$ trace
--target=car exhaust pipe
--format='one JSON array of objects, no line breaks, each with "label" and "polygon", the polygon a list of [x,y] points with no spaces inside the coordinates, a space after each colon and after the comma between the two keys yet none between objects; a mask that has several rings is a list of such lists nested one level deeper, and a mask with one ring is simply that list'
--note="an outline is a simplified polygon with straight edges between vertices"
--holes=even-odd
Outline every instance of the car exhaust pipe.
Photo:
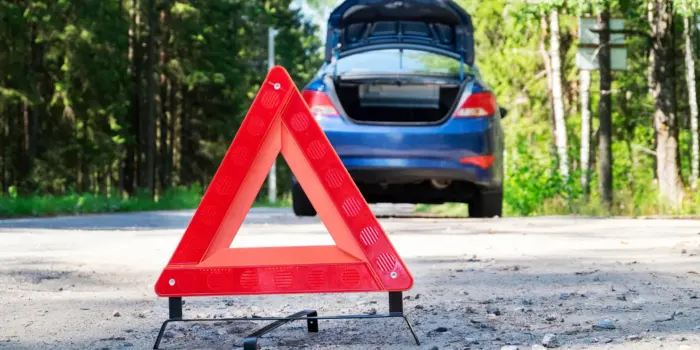
[{"label": "car exhaust pipe", "polygon": [[433,187],[437,189],[441,190],[445,189],[451,185],[452,181],[450,180],[445,180],[431,179],[430,182]]}]

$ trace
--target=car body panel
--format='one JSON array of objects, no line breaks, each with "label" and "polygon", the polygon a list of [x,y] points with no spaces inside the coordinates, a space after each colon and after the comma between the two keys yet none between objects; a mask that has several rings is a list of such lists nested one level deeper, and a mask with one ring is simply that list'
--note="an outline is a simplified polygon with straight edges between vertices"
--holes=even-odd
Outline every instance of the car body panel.
[{"label": "car body panel", "polygon": [[[490,118],[475,118],[453,119],[441,125],[421,126],[366,125],[352,123],[341,117],[319,117],[318,121],[333,146],[345,165],[349,170],[374,168],[378,169],[397,169],[395,181],[400,181],[402,176],[401,169],[412,169],[431,170],[432,178],[450,178],[470,181],[485,187],[499,187],[502,180],[502,172],[497,170],[499,165],[495,163],[488,169],[483,169],[473,165],[460,163],[463,158],[501,153],[503,147],[500,126]],[[410,181],[414,176],[405,175],[405,181]],[[456,171],[465,173],[458,176]],[[445,174],[441,174],[440,169],[445,170]]]}]

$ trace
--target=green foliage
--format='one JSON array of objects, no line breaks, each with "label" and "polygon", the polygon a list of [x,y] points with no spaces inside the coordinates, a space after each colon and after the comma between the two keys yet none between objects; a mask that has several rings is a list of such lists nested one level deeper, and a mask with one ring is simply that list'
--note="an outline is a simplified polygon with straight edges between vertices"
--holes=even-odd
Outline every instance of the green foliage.
[{"label": "green foliage", "polygon": [[698,9],[700,9],[700,0],[673,0],[673,4],[675,12],[682,16],[686,17],[690,17],[695,14]]},{"label": "green foliage", "polygon": [[303,85],[320,65],[316,27],[307,21],[298,10],[290,9],[291,0],[216,0],[201,2],[178,0],[115,0],[93,1],[0,0],[0,124],[0,195],[12,188],[23,197],[34,194],[103,193],[105,188],[117,186],[133,194],[139,188],[147,190],[150,183],[155,189],[151,196],[164,193],[171,187],[209,183],[267,72],[267,30],[272,25],[280,30],[276,43],[276,62],[288,70],[297,84]]},{"label": "green foliage", "polygon": [[[319,29],[290,7],[292,0],[222,0],[200,1],[170,0],[138,1],[0,0],[0,153],[0,216],[83,213],[195,207],[202,192],[215,172],[267,72],[267,28],[278,28],[275,62],[289,71],[299,88],[308,81],[321,64]],[[504,122],[506,137],[505,211],[507,215],[565,214],[626,215],[698,213],[700,192],[690,192],[683,207],[674,211],[659,199],[655,183],[653,104],[647,80],[650,43],[643,36],[627,35],[629,70],[613,74],[613,141],[615,202],[612,213],[602,212],[598,202],[596,164],[592,164],[591,195],[584,198],[580,182],[580,135],[581,126],[575,58],[578,16],[595,15],[602,7],[609,7],[613,17],[625,18],[627,28],[648,33],[646,0],[545,0],[536,5],[524,0],[457,0],[474,19],[478,71],[498,96],[499,103],[510,110]],[[560,10],[565,104],[571,174],[567,179],[558,175],[549,120],[548,84],[543,55],[547,53],[548,36],[541,24],[553,8]],[[681,128],[679,138],[683,177],[689,176],[689,130]],[[700,0],[673,0],[678,16],[689,16],[697,12]],[[279,195],[286,199],[290,175],[287,164],[278,160]],[[687,93],[678,88],[678,118],[687,126]],[[338,4],[339,0],[305,0],[319,14]],[[676,48],[676,86],[684,86],[682,47]],[[592,93],[593,131],[597,130],[597,74],[593,75]],[[464,204],[422,208],[467,214]],[[267,192],[264,186],[259,199],[263,199]],[[109,196],[103,194],[117,187]]]},{"label": "green foliage", "polygon": [[[649,42],[642,36],[627,36],[629,70],[614,73],[613,93],[613,171],[614,205],[610,213],[604,211],[599,204],[595,163],[592,172],[590,197],[585,198],[579,178],[583,170],[578,163],[580,146],[580,112],[576,82],[579,73],[574,65],[576,16],[593,13],[603,6],[610,6],[613,16],[626,18],[626,28],[646,30],[646,3],[641,1],[590,1],[568,2],[567,12],[561,17],[565,73],[569,85],[565,97],[567,101],[567,123],[569,155],[575,166],[568,179],[563,178],[556,172],[556,165],[550,152],[552,140],[548,118],[547,85],[543,61],[539,47],[546,38],[541,35],[540,22],[552,5],[562,5],[546,1],[535,7],[523,1],[491,1],[487,2],[462,0],[461,4],[473,14],[476,27],[477,55],[479,68],[484,78],[496,92],[500,103],[511,109],[504,123],[506,134],[506,150],[504,196],[504,215],[519,216],[561,214],[604,215],[663,215],[700,213],[700,192],[690,192],[683,205],[676,210],[661,199],[655,181],[653,107],[647,80]],[[420,210],[450,215],[467,216],[467,205],[450,203],[438,206],[420,206]],[[689,155],[689,130],[680,130],[680,154]],[[597,74],[594,75],[591,93],[592,100],[591,111],[596,116],[598,99]],[[687,97],[680,94],[679,115],[685,114]],[[687,176],[690,166],[687,157],[682,157],[683,177]],[[680,71],[683,64],[680,53],[676,64],[678,77],[683,77]],[[595,150],[597,141],[594,136],[591,141]],[[597,119],[594,118],[593,129],[597,129]]]},{"label": "green foliage", "polygon": [[[0,218],[29,217],[107,213],[164,210],[172,210],[195,209],[199,204],[204,191],[201,186],[195,185],[190,188],[182,187],[168,189],[160,196],[154,199],[147,192],[141,191],[133,196],[121,195],[118,191],[113,189],[109,195],[99,194],[70,194],[58,196],[48,195],[35,195],[19,197],[0,197]],[[274,204],[274,206],[284,207],[289,205],[288,198]],[[253,206],[273,206],[268,202],[256,202]]]}]

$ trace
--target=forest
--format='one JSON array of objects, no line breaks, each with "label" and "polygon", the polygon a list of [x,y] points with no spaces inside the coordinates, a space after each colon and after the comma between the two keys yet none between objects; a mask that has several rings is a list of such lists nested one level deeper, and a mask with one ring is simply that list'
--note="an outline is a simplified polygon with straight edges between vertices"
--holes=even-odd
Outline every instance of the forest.
[{"label": "forest", "polygon": [[[321,65],[321,24],[336,0],[305,1],[313,11],[296,10],[291,0],[0,0],[0,217],[131,210],[194,208],[215,172],[268,69],[267,54],[268,27],[277,28],[275,63],[285,67],[301,89]],[[512,216],[567,214],[632,216],[698,214],[700,210],[697,72],[700,0],[456,0],[474,17],[477,68],[510,113],[503,121],[506,134],[505,213]],[[601,42],[610,43],[609,19],[624,19],[626,69],[616,71],[604,64],[597,70],[580,70],[576,64],[580,18],[593,18],[598,22]],[[277,168],[279,206],[288,199],[290,172],[280,157]],[[439,213],[466,213],[462,205],[450,204],[419,208]],[[603,58],[611,56],[611,45],[600,45],[595,52]],[[262,205],[268,193],[264,187],[259,196]]]}]

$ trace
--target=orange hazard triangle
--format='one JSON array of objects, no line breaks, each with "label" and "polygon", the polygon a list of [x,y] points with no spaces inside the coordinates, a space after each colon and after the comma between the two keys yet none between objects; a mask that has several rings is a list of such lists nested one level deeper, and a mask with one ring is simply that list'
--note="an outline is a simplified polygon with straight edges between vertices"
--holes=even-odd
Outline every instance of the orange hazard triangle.
[{"label": "orange hazard triangle", "polygon": [[[413,286],[413,278],[397,253],[286,71],[276,66],[269,73],[173,255],[155,285],[155,291],[160,296],[174,297],[181,296],[246,295],[267,294],[395,291],[407,291]],[[331,246],[237,248],[230,246],[277,156],[281,152],[337,245]]]}]

